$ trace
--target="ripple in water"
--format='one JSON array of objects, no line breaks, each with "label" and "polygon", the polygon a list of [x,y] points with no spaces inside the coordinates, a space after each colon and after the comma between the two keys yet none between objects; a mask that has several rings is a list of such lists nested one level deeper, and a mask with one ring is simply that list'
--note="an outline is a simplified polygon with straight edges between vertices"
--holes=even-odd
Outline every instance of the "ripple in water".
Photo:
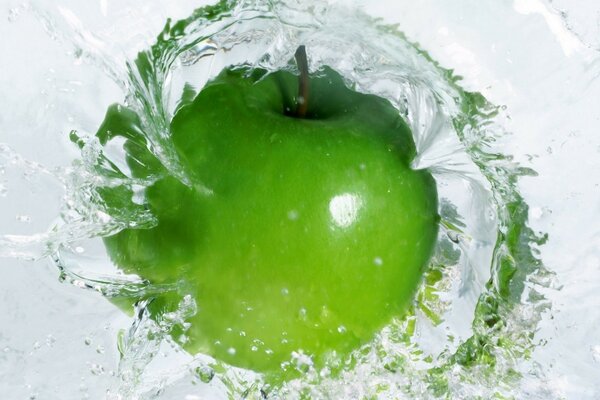
[{"label": "ripple in water", "polygon": [[[132,205],[144,204],[144,189],[160,177],[134,178],[127,173],[111,177],[105,171],[116,166],[126,173],[123,144],[116,140],[101,145],[94,135],[73,131],[70,138],[81,148],[81,158],[65,171],[47,171],[36,165],[23,166],[39,173],[55,174],[65,187],[66,197],[59,220],[44,236],[0,237],[0,254],[28,258],[51,256],[65,282],[101,292],[106,297],[142,299],[136,303],[133,325],[117,339],[121,357],[118,374],[121,384],[114,398],[145,398],[203,392],[215,397],[272,398],[300,399],[309,398],[509,398],[519,383],[518,363],[533,350],[533,333],[543,310],[550,306],[536,288],[551,285],[552,277],[537,258],[535,247],[546,240],[527,227],[528,208],[516,188],[518,178],[536,173],[512,162],[510,156],[491,152],[493,141],[506,134],[501,127],[505,112],[478,94],[462,90],[459,77],[444,69],[393,27],[387,26],[353,8],[316,1],[294,2],[222,1],[215,6],[198,9],[188,19],[167,23],[155,44],[125,63],[126,69],[85,35],[78,43],[82,51],[102,67],[125,91],[124,105],[137,113],[148,147],[171,174],[186,182],[169,139],[170,119],[186,99],[191,100],[204,84],[229,65],[247,64],[271,71],[294,68],[288,64],[299,44],[307,45],[311,71],[327,65],[343,74],[348,86],[358,91],[378,95],[390,101],[411,126],[418,152],[413,168],[428,168],[436,178],[440,200],[441,229],[435,253],[409,314],[385,327],[372,342],[353,352],[350,362],[316,370],[308,357],[297,353],[291,361],[304,375],[278,387],[266,386],[257,374],[219,364],[203,355],[193,357],[182,352],[169,334],[175,329],[185,333],[187,316],[194,314],[197,306],[190,297],[182,297],[178,311],[150,320],[146,307],[153,294],[177,290],[176,285],[154,285],[135,276],[123,275],[109,262],[99,238],[129,227],[151,227],[155,218],[142,207],[107,209],[98,193],[104,187],[126,186],[133,194]],[[6,147],[0,148],[0,162],[6,163],[18,156]],[[156,355],[167,351],[169,362]]]}]

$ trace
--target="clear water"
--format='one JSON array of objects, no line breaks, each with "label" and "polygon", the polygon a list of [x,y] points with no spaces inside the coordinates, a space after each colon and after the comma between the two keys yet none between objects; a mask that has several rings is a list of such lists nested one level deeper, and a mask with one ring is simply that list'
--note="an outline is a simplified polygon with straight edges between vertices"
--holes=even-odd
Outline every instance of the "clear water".
[{"label": "clear water", "polygon": [[[487,398],[592,399],[600,397],[600,338],[595,332],[600,323],[600,173],[598,124],[598,6],[591,2],[523,0],[501,2],[387,1],[331,1],[241,2],[213,21],[193,12],[198,2],[99,1],[92,3],[61,0],[50,5],[43,1],[3,2],[0,89],[0,252],[5,279],[0,280],[0,391],[6,398],[95,399],[143,399],[260,398],[262,389],[273,398]],[[142,117],[154,151],[175,174],[178,166],[170,151],[166,127],[186,82],[198,89],[224,66],[244,62],[270,69],[284,67],[299,43],[308,45],[312,70],[327,64],[343,73],[352,88],[388,98],[410,122],[419,152],[414,167],[431,169],[438,183],[443,225],[434,259],[410,315],[391,324],[356,354],[356,365],[333,373],[312,370],[305,360],[295,360],[306,376],[279,388],[265,388],[256,374],[236,369],[212,369],[209,357],[184,354],[167,334],[179,317],[195,311],[193,301],[183,298],[179,313],[152,322],[139,304],[133,321],[103,297],[167,290],[121,274],[107,259],[100,237],[131,224],[152,224],[152,215],[130,215],[122,219],[111,218],[90,197],[101,182],[91,169],[103,154],[117,162],[123,153],[118,144],[104,149],[92,139],[108,105],[118,101],[136,109]],[[152,70],[139,70],[133,62],[141,51],[150,56]],[[163,27],[169,16],[175,21],[187,18],[185,33]],[[68,139],[73,131],[87,143],[81,152]],[[142,187],[146,182],[124,182]]]}]

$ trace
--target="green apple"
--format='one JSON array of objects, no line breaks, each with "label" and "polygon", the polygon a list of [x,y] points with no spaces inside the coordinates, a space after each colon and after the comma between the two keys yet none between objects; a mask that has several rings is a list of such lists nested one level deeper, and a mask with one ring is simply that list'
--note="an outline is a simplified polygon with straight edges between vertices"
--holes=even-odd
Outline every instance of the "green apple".
[{"label": "green apple", "polygon": [[[99,192],[110,214],[150,211],[157,223],[151,228],[130,227],[104,239],[110,257],[124,272],[137,274],[155,284],[178,283],[179,291],[156,295],[149,308],[154,319],[175,309],[182,295],[189,294],[197,303],[198,312],[185,321],[191,325],[187,331],[177,330],[171,333],[190,354],[206,353],[221,361],[260,372],[275,372],[296,353],[310,356],[318,367],[333,355],[343,356],[371,339],[377,331],[407,309],[434,247],[438,229],[437,194],[434,180],[429,172],[409,168],[416,151],[410,131],[398,112],[386,99],[349,90],[340,74],[327,67],[302,80],[298,96],[298,77],[284,70],[270,73],[242,65],[225,69],[175,114],[170,127],[170,137],[181,167],[180,178],[168,173],[150,152],[136,114],[120,106],[111,107],[97,135],[103,144],[120,137],[126,150],[128,167],[135,178],[154,181],[145,191],[146,204],[132,201],[133,188],[111,185]],[[107,161],[99,167],[104,175],[120,175],[118,165]]]}]

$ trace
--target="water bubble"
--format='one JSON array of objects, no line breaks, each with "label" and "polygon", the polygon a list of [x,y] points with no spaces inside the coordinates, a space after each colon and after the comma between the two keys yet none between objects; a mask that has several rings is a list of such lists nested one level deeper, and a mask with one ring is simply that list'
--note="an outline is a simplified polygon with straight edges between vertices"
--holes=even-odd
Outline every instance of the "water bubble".
[{"label": "water bubble", "polygon": [[305,354],[301,351],[294,351],[292,354],[291,366],[292,364],[296,370],[303,373],[307,373],[313,366],[313,361],[311,357]]}]

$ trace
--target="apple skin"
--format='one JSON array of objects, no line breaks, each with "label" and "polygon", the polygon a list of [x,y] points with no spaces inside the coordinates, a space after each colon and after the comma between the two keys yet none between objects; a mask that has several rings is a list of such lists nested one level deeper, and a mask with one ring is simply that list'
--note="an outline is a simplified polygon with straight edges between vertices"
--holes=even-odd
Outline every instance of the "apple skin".
[{"label": "apple skin", "polygon": [[188,186],[169,174],[150,153],[136,116],[125,108],[113,105],[97,135],[103,145],[116,137],[126,138],[127,163],[135,178],[157,178],[145,191],[147,203],[142,206],[131,202],[132,189],[108,186],[100,195],[110,213],[150,210],[158,222],[150,229],[129,228],[104,239],[109,256],[124,272],[137,274],[153,283],[178,283],[179,291],[156,296],[149,307],[153,319],[175,309],[183,294],[191,294],[198,307],[197,313],[185,321],[191,324],[182,341],[180,329],[171,333],[190,354],[205,353],[231,365],[274,374],[295,350],[310,355],[319,367],[333,352],[341,357],[368,341],[395,316],[401,316],[409,306],[435,244],[438,230],[437,193],[434,179],[428,171],[409,168],[415,151],[410,131],[394,107],[384,99],[349,90],[338,73],[326,67],[310,80],[308,118],[295,118],[290,110],[294,109],[297,77],[285,71],[271,73],[239,67],[227,69],[205,86],[192,102],[180,108],[171,123],[171,138],[183,169],[192,184]]}]

